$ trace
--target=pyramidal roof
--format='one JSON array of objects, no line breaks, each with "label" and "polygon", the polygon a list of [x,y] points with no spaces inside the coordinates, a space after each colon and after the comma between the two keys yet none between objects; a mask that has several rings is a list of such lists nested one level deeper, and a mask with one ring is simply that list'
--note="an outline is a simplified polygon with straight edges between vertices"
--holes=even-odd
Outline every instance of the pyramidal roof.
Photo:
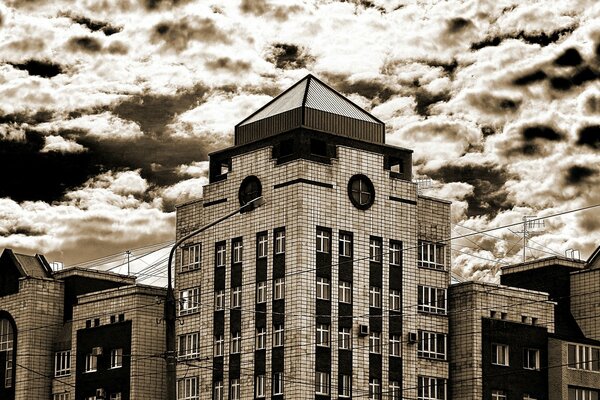
[{"label": "pyramidal roof", "polygon": [[[309,74],[261,108],[236,125],[236,144],[241,144],[279,133],[286,129],[292,129],[301,126],[325,131],[331,133],[354,137],[357,129],[376,131],[375,136],[382,136],[371,140],[367,136],[355,138],[363,140],[382,142],[383,138],[384,124],[379,120],[312,75]],[[257,132],[258,128],[262,132]]]}]

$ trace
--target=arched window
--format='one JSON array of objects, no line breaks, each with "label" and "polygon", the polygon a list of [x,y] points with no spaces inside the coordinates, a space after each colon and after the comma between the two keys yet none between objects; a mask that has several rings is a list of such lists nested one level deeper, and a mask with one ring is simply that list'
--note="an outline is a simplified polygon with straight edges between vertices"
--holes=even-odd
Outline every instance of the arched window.
[{"label": "arched window", "polygon": [[0,368],[5,368],[5,381],[0,383],[5,388],[11,388],[13,385],[13,359],[14,337],[14,333],[12,324],[10,320],[3,318],[5,319],[0,319],[0,352],[6,352],[6,362],[5,366],[0,366]]}]

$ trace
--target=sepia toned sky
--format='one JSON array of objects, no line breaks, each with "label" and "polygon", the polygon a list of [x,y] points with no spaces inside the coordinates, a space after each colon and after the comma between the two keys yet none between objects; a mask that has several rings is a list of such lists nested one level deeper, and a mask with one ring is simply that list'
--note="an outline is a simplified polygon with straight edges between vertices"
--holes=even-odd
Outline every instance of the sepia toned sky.
[{"label": "sepia toned sky", "polygon": [[[174,204],[202,196],[202,185],[207,183],[207,153],[231,145],[234,125],[305,75],[311,72],[386,123],[387,143],[414,149],[415,178],[432,178],[433,186],[424,193],[453,200],[453,236],[519,222],[524,215],[544,216],[600,203],[600,3],[594,0],[555,1],[485,0],[474,1],[394,0],[288,0],[197,1],[174,0],[5,0],[0,6],[0,246],[23,252],[46,254],[48,258],[70,264],[170,240],[174,237]],[[522,241],[515,227],[453,241],[455,272],[463,276],[493,281],[501,264],[521,261]],[[585,259],[600,243],[600,208],[546,219],[544,229],[535,235],[527,257],[548,256],[575,247]]]}]

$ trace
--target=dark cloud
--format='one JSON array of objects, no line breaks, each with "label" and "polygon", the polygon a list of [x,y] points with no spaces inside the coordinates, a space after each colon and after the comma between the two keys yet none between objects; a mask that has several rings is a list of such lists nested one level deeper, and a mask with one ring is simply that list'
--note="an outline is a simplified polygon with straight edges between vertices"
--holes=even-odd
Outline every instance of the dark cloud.
[{"label": "dark cloud", "polygon": [[557,77],[553,77],[550,79],[550,83],[553,89],[554,89],[558,91],[567,91],[571,89],[573,85],[572,81],[567,77],[559,76]]},{"label": "dark cloud", "polygon": [[310,64],[314,62],[314,57],[309,54],[307,50],[294,44],[280,43],[275,43],[267,50],[268,54],[266,60],[276,65],[277,68],[284,69],[294,69],[305,68]]},{"label": "dark cloud", "polygon": [[114,41],[109,45],[107,49],[109,53],[123,55],[128,53],[128,47],[123,43],[119,41]]},{"label": "dark cloud", "polygon": [[447,32],[452,34],[461,32],[470,27],[474,25],[473,24],[471,20],[460,17],[456,17],[451,19],[447,21]]},{"label": "dark cloud", "polygon": [[496,129],[490,126],[482,126],[481,129],[482,134],[484,138],[487,137],[488,137],[497,133]]},{"label": "dark cloud", "polygon": [[500,115],[515,112],[520,106],[522,100],[507,98],[509,97],[500,96],[487,92],[478,92],[476,93],[471,93],[468,97],[469,103],[483,112],[489,114],[495,114]]},{"label": "dark cloud", "polygon": [[597,170],[589,167],[584,166],[574,165],[567,170],[565,174],[565,180],[566,184],[576,185],[584,182],[594,175],[598,172]]},{"label": "dark cloud", "polygon": [[521,132],[523,137],[526,141],[531,141],[537,139],[542,139],[550,141],[557,141],[561,140],[564,136],[562,133],[558,132],[553,128],[548,126],[542,125],[524,126]]},{"label": "dark cloud", "polygon": [[349,77],[341,74],[323,73],[323,76],[326,82],[336,90],[346,95],[357,94],[371,100],[377,100],[384,102],[388,100],[397,93],[393,88],[386,84],[377,80],[368,80],[364,79],[356,80],[348,80]]},{"label": "dark cloud", "polygon": [[537,124],[539,125],[530,125],[521,127],[520,136],[512,140],[508,140],[504,144],[500,146],[500,152],[505,156],[510,158],[519,156],[534,157],[547,156],[552,150],[552,143],[562,140],[565,136],[563,133],[550,126]]},{"label": "dark cloud", "polygon": [[448,101],[451,97],[449,93],[443,92],[434,94],[424,88],[420,88],[415,91],[414,97],[416,102],[416,111],[419,115],[426,116],[430,116],[430,106],[437,103],[442,102]]},{"label": "dark cloud", "polygon": [[167,9],[181,5],[186,3],[190,0],[139,0],[144,5],[146,9],[152,11],[157,10],[162,8]]},{"label": "dark cloud", "polygon": [[450,62],[445,62],[437,60],[430,60],[423,62],[432,67],[440,67],[450,76],[452,76],[457,68],[458,67],[458,63],[456,59],[454,59]]},{"label": "dark cloud", "polygon": [[544,32],[534,33],[528,33],[524,31],[521,31],[516,34],[488,37],[479,42],[472,43],[471,48],[473,50],[478,50],[487,47],[492,47],[500,45],[504,40],[513,39],[521,40],[529,44],[537,44],[543,47],[561,40],[563,36],[573,31],[578,26],[574,25],[553,31],[548,33]]},{"label": "dark cloud", "polygon": [[215,21],[209,18],[190,18],[186,19],[173,21],[164,21],[154,26],[152,37],[153,41],[163,41],[167,46],[167,48],[172,48],[178,51],[186,49],[190,41],[199,41],[207,43],[229,43],[231,42],[227,33],[220,29],[215,22]]},{"label": "dark cloud", "polygon": [[579,52],[574,48],[569,48],[562,53],[554,62],[555,65],[562,66],[576,66],[582,64],[583,60]]},{"label": "dark cloud", "polygon": [[351,3],[356,5],[357,6],[362,7],[366,9],[374,9],[384,14],[387,12],[385,8],[378,5],[374,2],[369,0],[341,0],[341,2],[346,3]]},{"label": "dark cloud", "polygon": [[34,125],[40,123],[48,122],[52,120],[54,114],[53,111],[47,110],[37,110],[36,112],[30,113],[15,113],[0,115],[0,124],[29,124]]},{"label": "dark cloud", "polygon": [[107,22],[101,21],[93,20],[87,17],[78,15],[74,15],[67,13],[63,15],[75,22],[86,27],[90,30],[94,32],[99,31],[103,32],[107,36],[109,36],[117,33],[121,31],[122,27],[115,26]]},{"label": "dark cloud", "polygon": [[235,60],[235,61],[228,57],[222,57],[215,60],[206,61],[206,65],[208,69],[214,70],[223,69],[231,71],[231,72],[240,73],[249,71],[251,68],[251,64],[247,62],[239,60]]},{"label": "dark cloud", "polygon": [[29,75],[33,75],[38,76],[45,78],[51,78],[63,72],[62,68],[60,65],[52,63],[52,62],[36,60],[29,60],[25,62],[18,64],[10,64],[14,67],[18,69],[27,71]]},{"label": "dark cloud", "polygon": [[600,125],[592,125],[590,126],[586,126],[580,129],[578,133],[578,138],[577,143],[578,145],[591,147],[593,149],[600,150]]},{"label": "dark cloud", "polygon": [[8,227],[10,228],[6,230],[0,230],[0,236],[7,237],[13,235],[36,236],[42,236],[48,233],[48,231],[39,226],[19,225],[15,226]]},{"label": "dark cloud", "polygon": [[101,42],[97,39],[93,37],[87,36],[81,37],[74,37],[69,40],[67,46],[73,51],[82,51],[90,53],[96,53],[102,50],[102,46]]},{"label": "dark cloud", "polygon": [[560,91],[566,91],[570,90],[573,86],[580,86],[588,82],[596,80],[600,77],[599,73],[588,66],[583,66],[576,71],[573,75],[569,76],[555,76],[550,79],[550,83],[553,89]]},{"label": "dark cloud", "polygon": [[514,79],[513,82],[514,85],[521,86],[527,85],[541,81],[545,80],[547,77],[546,73],[542,70],[537,70],[532,72]]},{"label": "dark cloud", "polygon": [[241,11],[245,13],[249,13],[260,16],[268,12],[271,7],[269,3],[265,0],[242,0],[240,7]]}]

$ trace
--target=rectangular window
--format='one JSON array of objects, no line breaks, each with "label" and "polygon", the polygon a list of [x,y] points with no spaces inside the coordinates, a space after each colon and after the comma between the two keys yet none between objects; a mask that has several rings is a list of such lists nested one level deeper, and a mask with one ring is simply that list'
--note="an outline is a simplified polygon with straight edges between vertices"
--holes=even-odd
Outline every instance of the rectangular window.
[{"label": "rectangular window", "polygon": [[71,361],[71,353],[72,352],[68,351],[55,352],[55,377],[70,375]]},{"label": "rectangular window", "polygon": [[110,367],[111,369],[116,368],[121,368],[123,364],[123,349],[121,348],[116,348],[118,349],[113,349],[111,350],[110,359]]},{"label": "rectangular window", "polygon": [[266,348],[266,336],[267,332],[265,327],[261,327],[256,329],[256,350],[262,350]]},{"label": "rectangular window", "polygon": [[398,381],[390,381],[389,386],[389,400],[401,400],[401,394],[400,385]]},{"label": "rectangular window", "polygon": [[273,326],[273,346],[276,347],[283,346],[284,344],[284,328],[283,324],[278,324]]},{"label": "rectangular window", "polygon": [[445,270],[445,259],[444,257],[445,253],[444,251],[445,247],[443,244],[421,240],[419,240],[418,255],[418,266],[421,267],[434,269],[441,270]]},{"label": "rectangular window", "polygon": [[316,251],[322,253],[330,253],[331,249],[331,232],[329,231],[317,228],[316,239]]},{"label": "rectangular window", "polygon": [[341,328],[339,329],[338,338],[338,345],[339,349],[348,350],[350,350],[352,341],[351,340],[351,329],[349,328]]},{"label": "rectangular window", "polygon": [[193,313],[199,311],[200,301],[200,288],[196,287],[180,291],[179,294],[179,315],[185,315]]},{"label": "rectangular window", "polygon": [[224,398],[224,394],[223,381],[215,381],[214,383],[213,394],[214,392],[213,400],[223,400]]},{"label": "rectangular window", "polygon": [[320,277],[317,277],[316,297],[317,299],[326,300],[330,300],[330,283],[329,279]]},{"label": "rectangular window", "polygon": [[70,393],[60,393],[58,394],[53,394],[53,400],[70,400]]},{"label": "rectangular window", "polygon": [[266,385],[265,375],[257,375],[255,381],[255,397],[260,398],[264,398],[266,394],[265,391],[265,383]]},{"label": "rectangular window", "polygon": [[418,349],[417,353],[419,357],[442,360],[446,360],[446,335],[442,333],[419,331],[418,334]]},{"label": "rectangular window", "polygon": [[531,349],[527,348],[524,350],[523,363],[524,363],[523,367],[526,369],[540,370],[540,350],[536,349]]},{"label": "rectangular window", "polygon": [[241,335],[240,331],[236,331],[231,334],[231,354],[237,354],[241,352]]},{"label": "rectangular window", "polygon": [[492,364],[497,365],[505,366],[509,366],[509,345],[493,343],[492,346]]},{"label": "rectangular window", "polygon": [[349,398],[351,395],[352,380],[350,375],[340,375],[339,380],[339,397],[344,398]]},{"label": "rectangular window", "polygon": [[215,335],[214,350],[214,355],[215,357],[219,357],[224,355],[224,338],[222,334],[220,335]]},{"label": "rectangular window", "polygon": [[340,232],[339,235],[339,256],[346,257],[352,257],[353,249],[352,236],[350,233],[346,233]]},{"label": "rectangular window", "polygon": [[441,378],[418,376],[418,400],[446,400],[446,380]]},{"label": "rectangular window", "polygon": [[268,234],[266,233],[262,233],[257,235],[257,258],[263,258],[267,257],[268,253]]},{"label": "rectangular window", "polygon": [[568,360],[569,368],[581,369],[591,371],[600,371],[600,348],[578,344],[568,344]]},{"label": "rectangular window", "polygon": [[188,358],[193,358],[199,355],[199,333],[188,333],[190,334],[180,335],[179,338],[179,346],[178,357],[183,359]]},{"label": "rectangular window", "polygon": [[219,243],[217,243],[215,247],[215,263],[216,267],[224,267],[226,262],[226,244],[223,242]]},{"label": "rectangular window", "polygon": [[330,386],[329,373],[317,371],[315,375],[315,393],[318,395],[329,395],[330,391]]},{"label": "rectangular window", "polygon": [[273,396],[278,395],[282,395],[283,393],[284,388],[283,373],[279,372],[277,372],[272,374],[272,394]]},{"label": "rectangular window", "polygon": [[236,239],[232,241],[232,263],[241,263],[243,259],[243,243],[241,239]]},{"label": "rectangular window", "polygon": [[178,380],[177,385],[177,396],[178,400],[196,400],[199,398],[198,383],[198,377],[189,377],[182,379]]},{"label": "rectangular window", "polygon": [[257,304],[264,303],[266,302],[267,292],[267,282],[265,281],[261,281],[263,282],[258,282],[256,288],[256,302]]},{"label": "rectangular window", "polygon": [[390,241],[389,256],[389,264],[393,266],[401,266],[402,262],[402,243],[397,241]]},{"label": "rectangular window", "polygon": [[196,244],[183,247],[181,254],[181,272],[184,272],[199,269],[201,260],[201,244]]},{"label": "rectangular window", "polygon": [[381,308],[381,288],[379,287],[372,286],[370,287],[369,296],[369,302],[370,307],[379,308]]},{"label": "rectangular window", "polygon": [[447,310],[447,302],[446,289],[424,286],[418,286],[418,311],[436,314],[446,315]]},{"label": "rectangular window", "polygon": [[241,287],[242,286],[236,286],[231,289],[231,308],[240,308],[242,304]]},{"label": "rectangular window", "polygon": [[88,373],[97,371],[97,356],[92,354],[86,354],[85,361],[85,365],[84,372]]},{"label": "rectangular window", "polygon": [[381,385],[379,379],[373,378],[372,377],[369,381],[369,391],[368,389],[369,400],[380,400],[381,398]]},{"label": "rectangular window", "polygon": [[283,278],[278,278],[274,280],[273,289],[273,300],[279,300],[284,299],[285,295],[285,279]]},{"label": "rectangular window", "polygon": [[492,400],[505,400],[507,399],[506,392],[502,390],[499,390],[493,389],[491,395]]},{"label": "rectangular window", "polygon": [[373,237],[370,238],[369,251],[369,260],[372,262],[376,262],[381,263],[382,261],[382,246],[381,239]]},{"label": "rectangular window", "polygon": [[122,400],[122,396],[121,392],[116,392],[118,393],[111,393],[110,396],[110,400]]},{"label": "rectangular window", "polygon": [[401,309],[400,298],[400,290],[390,289],[389,308],[394,311],[398,311]]},{"label": "rectangular window", "polygon": [[381,353],[381,332],[373,331],[371,331],[369,337],[369,351],[370,353],[379,354]]},{"label": "rectangular window", "polygon": [[217,311],[224,310],[225,306],[225,290],[216,290],[215,293],[215,311]]},{"label": "rectangular window", "polygon": [[330,326],[326,324],[317,324],[316,333],[316,345],[318,346],[329,347],[330,343]]},{"label": "rectangular window", "polygon": [[339,281],[338,294],[338,298],[339,302],[351,304],[352,302],[352,286],[351,282],[341,281]]},{"label": "rectangular window", "polygon": [[399,357],[401,355],[400,352],[400,336],[398,335],[390,335],[389,352],[390,356],[395,356]]},{"label": "rectangular window", "polygon": [[241,387],[239,378],[232,378],[230,381],[230,400],[241,400]]},{"label": "rectangular window", "polygon": [[597,390],[582,388],[578,388],[568,387],[568,400],[599,400],[599,393]]},{"label": "rectangular window", "polygon": [[286,234],[284,229],[280,230],[278,230],[274,233],[275,239],[275,254],[283,254],[285,253],[286,245]]}]

